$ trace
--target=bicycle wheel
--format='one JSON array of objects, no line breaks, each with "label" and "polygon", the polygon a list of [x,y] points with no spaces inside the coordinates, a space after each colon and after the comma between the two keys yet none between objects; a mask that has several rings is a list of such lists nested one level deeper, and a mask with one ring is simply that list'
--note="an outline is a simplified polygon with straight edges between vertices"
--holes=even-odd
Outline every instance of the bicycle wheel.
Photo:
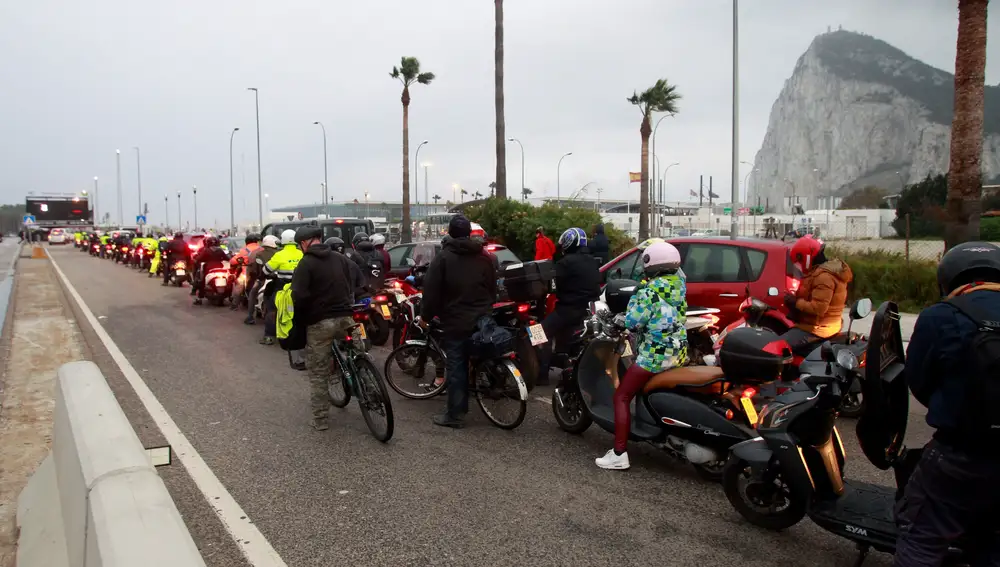
[{"label": "bicycle wheel", "polygon": [[375,438],[384,443],[389,441],[393,435],[394,425],[394,418],[390,399],[383,380],[372,361],[366,355],[361,355],[355,358],[354,363],[357,374],[360,410],[369,429]]},{"label": "bicycle wheel", "polygon": [[520,371],[512,360],[507,359],[485,360],[476,365],[474,379],[476,380],[475,397],[483,412],[494,425],[503,429],[514,429],[522,423],[526,415],[527,403],[527,388]]},{"label": "bicycle wheel", "polygon": [[336,357],[331,361],[330,374],[327,384],[331,404],[335,407],[340,408],[346,407],[351,402],[351,390],[343,376],[343,373],[336,372],[338,364]]},{"label": "bicycle wheel", "polygon": [[444,359],[441,353],[425,345],[405,344],[394,349],[387,358],[384,367],[385,377],[392,389],[404,397],[412,399],[427,399],[435,396],[445,389],[447,383],[443,380],[444,374]]}]

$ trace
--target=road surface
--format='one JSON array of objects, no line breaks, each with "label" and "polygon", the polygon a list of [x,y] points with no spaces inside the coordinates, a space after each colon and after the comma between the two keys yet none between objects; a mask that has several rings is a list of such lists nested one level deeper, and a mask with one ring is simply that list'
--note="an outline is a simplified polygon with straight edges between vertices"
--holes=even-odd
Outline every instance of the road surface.
[{"label": "road surface", "polygon": [[[579,437],[558,430],[547,403],[533,398],[524,425],[511,433],[491,427],[473,405],[470,426],[461,431],[433,427],[430,417],[442,408],[445,400],[412,401],[393,396],[397,433],[387,446],[376,442],[369,434],[355,404],[333,412],[329,432],[314,432],[309,426],[308,384],[305,374],[290,369],[283,351],[256,344],[262,328],[241,325],[243,315],[221,308],[191,306],[187,289],[165,288],[147,276],[67,247],[49,251],[87,308],[74,307],[87,341],[146,447],[163,444],[165,439],[84,316],[88,309],[245,514],[287,565],[603,565],[642,564],[705,565],[850,565],[855,555],[853,544],[822,531],[806,520],[783,534],[765,533],[746,524],[727,502],[719,486],[700,479],[691,468],[639,443],[630,445],[631,471],[624,473],[599,470],[592,461],[611,446],[611,436],[595,426]],[[159,469],[210,566],[248,565],[212,508],[231,511],[210,494],[211,507],[198,489],[201,473],[191,474],[178,462]],[[891,474],[877,471],[862,458],[849,420],[841,425],[849,455],[848,476],[891,484]],[[909,434],[912,443],[924,443],[930,434],[916,409]],[[875,553],[865,565],[889,565],[889,557]],[[244,544],[250,557],[261,557],[257,544]],[[534,391],[533,396],[547,399],[548,391]],[[380,366],[385,349],[375,349]]]}]

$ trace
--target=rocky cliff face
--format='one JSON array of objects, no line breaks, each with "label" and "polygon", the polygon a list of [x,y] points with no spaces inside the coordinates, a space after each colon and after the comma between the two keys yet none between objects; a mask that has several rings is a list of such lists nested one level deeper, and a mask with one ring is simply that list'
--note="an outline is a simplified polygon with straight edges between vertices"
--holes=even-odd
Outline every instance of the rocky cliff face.
[{"label": "rocky cliff face", "polygon": [[[788,209],[793,194],[805,209],[824,207],[830,195],[842,197],[858,186],[877,185],[893,192],[928,175],[948,171],[953,100],[953,76],[920,62],[880,40],[845,30],[819,35],[800,58],[772,108],[765,140],[756,156],[750,187],[751,202],[756,194],[780,210]],[[983,169],[986,180],[1000,177],[1000,86],[987,86]]]}]

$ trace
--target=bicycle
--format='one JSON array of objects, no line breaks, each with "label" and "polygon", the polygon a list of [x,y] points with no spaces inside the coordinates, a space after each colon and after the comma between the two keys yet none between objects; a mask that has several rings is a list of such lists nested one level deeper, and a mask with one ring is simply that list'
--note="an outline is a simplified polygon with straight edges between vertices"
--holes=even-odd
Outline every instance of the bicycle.
[{"label": "bicycle", "polygon": [[[354,316],[355,324],[350,328],[346,337],[335,341],[331,347],[334,357],[333,363],[341,369],[342,380],[335,380],[331,377],[328,384],[328,390],[332,405],[338,408],[344,408],[350,403],[352,396],[357,398],[362,415],[373,436],[378,440],[384,443],[391,439],[394,429],[394,416],[387,388],[371,357],[366,351],[367,335],[363,321],[365,314],[356,310]],[[376,418],[381,418],[381,423],[376,423]]]},{"label": "bicycle", "polygon": [[[474,356],[470,358],[469,394],[475,398],[485,416],[497,427],[510,430],[520,426],[526,415],[528,390],[520,371],[514,362],[515,353],[512,344],[510,351],[501,355],[485,357]],[[447,387],[447,381],[438,382],[434,379],[444,375],[446,356],[439,342],[440,331],[432,327],[418,339],[408,340],[392,350],[387,358],[384,369],[387,382],[398,394],[411,399],[427,399],[441,394]],[[498,405],[507,400],[514,401],[511,419],[503,419],[498,412],[487,406],[488,402],[494,402]],[[401,382],[403,375],[414,380],[417,387],[412,390],[404,388]],[[429,360],[436,370],[428,381],[425,377]],[[395,374],[392,369],[393,361],[402,370]]]}]

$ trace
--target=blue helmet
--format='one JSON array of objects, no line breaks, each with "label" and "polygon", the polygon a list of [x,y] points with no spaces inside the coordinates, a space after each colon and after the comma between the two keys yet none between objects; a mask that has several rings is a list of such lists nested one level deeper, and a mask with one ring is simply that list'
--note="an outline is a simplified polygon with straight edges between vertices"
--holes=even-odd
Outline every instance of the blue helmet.
[{"label": "blue helmet", "polygon": [[559,239],[558,244],[564,253],[573,251],[580,247],[585,247],[588,245],[588,241],[586,233],[583,229],[576,227],[572,227],[563,232]]}]

